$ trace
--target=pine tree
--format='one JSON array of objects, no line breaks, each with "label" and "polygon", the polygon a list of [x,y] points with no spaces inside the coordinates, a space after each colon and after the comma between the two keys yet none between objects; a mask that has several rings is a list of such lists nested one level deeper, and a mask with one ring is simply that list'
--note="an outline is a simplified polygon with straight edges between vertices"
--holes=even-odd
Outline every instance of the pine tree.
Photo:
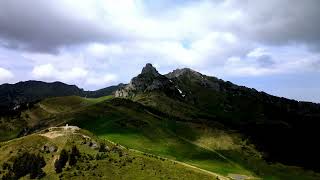
[{"label": "pine tree", "polygon": [[107,150],[106,151],[106,147],[105,143],[101,143],[100,145],[99,152],[106,152]]},{"label": "pine tree", "polygon": [[64,168],[69,158],[68,156],[68,152],[64,149],[63,149],[60,154],[59,160],[58,158],[55,162],[55,169],[57,173],[61,173],[63,168]]},{"label": "pine tree", "polygon": [[72,148],[70,156],[69,163],[70,166],[74,166],[77,162],[77,158],[81,157],[80,156],[80,153],[76,146],[74,145]]}]

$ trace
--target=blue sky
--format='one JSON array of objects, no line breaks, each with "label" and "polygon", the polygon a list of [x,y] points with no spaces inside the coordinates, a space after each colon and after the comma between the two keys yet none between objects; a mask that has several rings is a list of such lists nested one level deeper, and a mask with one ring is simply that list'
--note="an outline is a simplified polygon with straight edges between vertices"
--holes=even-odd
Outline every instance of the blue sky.
[{"label": "blue sky", "polygon": [[92,0],[88,1],[66,0],[47,1],[39,0],[27,1],[11,0],[9,1],[0,1],[0,83],[13,83],[32,79],[51,82],[60,81],[71,84],[75,84],[85,89],[94,90],[122,82],[127,83],[134,76],[139,73],[144,65],[149,62],[154,64],[161,73],[166,73],[177,68],[189,67],[205,74],[214,76],[276,95],[306,101],[320,102],[320,78],[320,26],[318,22],[320,1],[316,0],[263,0],[259,1],[247,0],[173,0]]}]

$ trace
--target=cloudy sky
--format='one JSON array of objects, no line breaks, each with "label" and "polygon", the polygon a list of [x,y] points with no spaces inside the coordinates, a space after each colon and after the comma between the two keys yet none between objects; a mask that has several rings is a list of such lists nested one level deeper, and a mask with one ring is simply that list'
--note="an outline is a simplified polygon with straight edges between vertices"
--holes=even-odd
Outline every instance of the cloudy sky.
[{"label": "cloudy sky", "polygon": [[28,1],[14,0],[0,0],[0,83],[13,83],[32,79],[46,81],[61,81],[71,84],[75,84],[85,89],[93,90],[122,82],[127,83],[134,76],[140,72],[145,63],[149,62],[154,64],[162,74],[177,68],[189,67],[205,74],[214,76],[276,95],[306,101],[320,102],[320,35],[319,10],[320,4],[319,0],[216,0],[82,0],[32,0]]}]

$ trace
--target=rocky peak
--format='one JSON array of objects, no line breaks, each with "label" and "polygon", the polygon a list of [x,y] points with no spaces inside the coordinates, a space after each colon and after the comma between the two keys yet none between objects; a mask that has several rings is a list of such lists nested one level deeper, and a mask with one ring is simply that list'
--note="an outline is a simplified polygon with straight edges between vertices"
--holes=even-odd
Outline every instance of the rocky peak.
[{"label": "rocky peak", "polygon": [[167,94],[175,95],[175,94],[179,93],[175,86],[166,76],[159,74],[159,72],[151,65],[153,64],[148,63],[142,70],[141,74],[140,74],[132,79],[128,85],[116,91],[115,96],[118,97],[132,97],[139,93],[149,92],[154,91],[159,91],[163,92]]},{"label": "rocky peak", "polygon": [[165,75],[166,77],[170,79],[179,77],[183,75],[193,76],[198,77],[200,77],[204,76],[200,73],[189,68],[184,68],[182,69],[177,69]]},{"label": "rocky peak", "polygon": [[149,63],[148,62],[142,70],[141,74],[150,75],[154,76],[155,77],[160,76],[159,72],[155,69],[157,68],[154,68],[152,64]]},{"label": "rocky peak", "polygon": [[218,91],[221,89],[221,83],[223,83],[224,82],[214,77],[209,77],[198,72],[189,68],[184,68],[182,69],[177,69],[165,75],[168,78],[178,84],[182,82],[180,81],[188,81],[194,83],[192,84],[197,84],[205,88],[209,88],[213,90]]}]

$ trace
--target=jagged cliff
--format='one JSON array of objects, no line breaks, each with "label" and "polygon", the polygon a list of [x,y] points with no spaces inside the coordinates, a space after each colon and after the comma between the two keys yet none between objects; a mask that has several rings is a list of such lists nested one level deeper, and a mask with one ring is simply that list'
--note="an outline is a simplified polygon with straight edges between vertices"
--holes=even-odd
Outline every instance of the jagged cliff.
[{"label": "jagged cliff", "polygon": [[166,95],[171,96],[180,95],[179,91],[171,80],[165,76],[160,74],[152,65],[153,64],[146,64],[146,65],[142,70],[141,74],[140,74],[132,79],[129,84],[119,89],[115,92],[115,96],[118,97],[123,97],[127,98],[132,97],[140,93],[144,93],[154,91],[164,92]]}]

